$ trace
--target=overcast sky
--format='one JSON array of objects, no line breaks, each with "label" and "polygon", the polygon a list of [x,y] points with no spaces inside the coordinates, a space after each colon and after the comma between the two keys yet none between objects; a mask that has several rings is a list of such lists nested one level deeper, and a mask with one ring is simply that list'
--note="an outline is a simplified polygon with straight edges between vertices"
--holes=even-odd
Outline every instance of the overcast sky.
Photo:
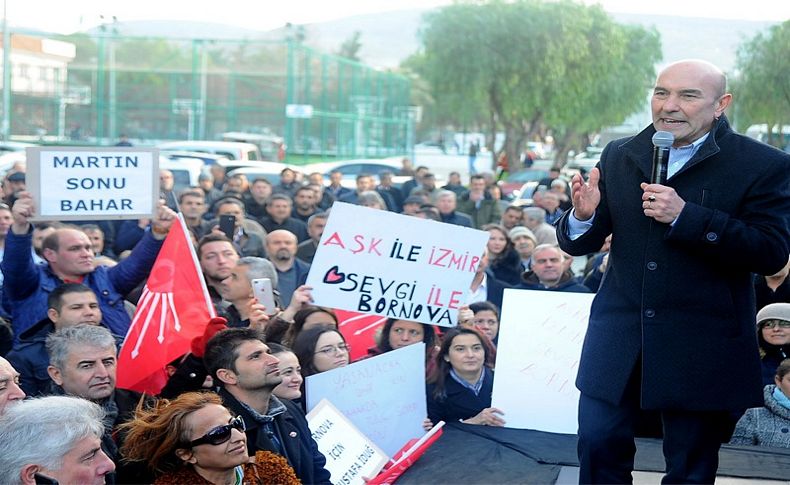
[{"label": "overcast sky", "polygon": [[[298,24],[319,22],[355,15],[451,4],[450,0],[187,0],[1,0],[5,5],[10,26],[66,33],[88,29],[102,23],[100,15],[110,20],[114,15],[119,21],[173,19],[214,22],[265,31],[283,26],[287,22]],[[655,1],[633,0],[585,0],[585,4],[600,3],[610,12],[642,13],[749,20],[764,20],[780,22],[790,18],[790,0],[667,0]]]}]

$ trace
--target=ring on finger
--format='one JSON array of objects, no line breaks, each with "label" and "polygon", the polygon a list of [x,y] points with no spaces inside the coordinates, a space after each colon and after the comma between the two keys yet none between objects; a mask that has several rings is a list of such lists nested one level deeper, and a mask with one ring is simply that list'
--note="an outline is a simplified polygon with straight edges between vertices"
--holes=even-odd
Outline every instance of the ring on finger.
[{"label": "ring on finger", "polygon": [[650,195],[648,198],[649,201],[652,202],[656,200],[656,197],[654,195]]}]

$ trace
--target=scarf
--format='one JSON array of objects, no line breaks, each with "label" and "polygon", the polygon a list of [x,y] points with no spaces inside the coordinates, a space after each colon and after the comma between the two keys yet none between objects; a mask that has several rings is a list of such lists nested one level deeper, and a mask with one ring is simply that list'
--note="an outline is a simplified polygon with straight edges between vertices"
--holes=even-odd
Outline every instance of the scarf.
[{"label": "scarf", "polygon": [[774,390],[772,395],[774,399],[775,399],[777,403],[785,408],[790,409],[790,398],[784,394],[780,388],[777,385]]}]

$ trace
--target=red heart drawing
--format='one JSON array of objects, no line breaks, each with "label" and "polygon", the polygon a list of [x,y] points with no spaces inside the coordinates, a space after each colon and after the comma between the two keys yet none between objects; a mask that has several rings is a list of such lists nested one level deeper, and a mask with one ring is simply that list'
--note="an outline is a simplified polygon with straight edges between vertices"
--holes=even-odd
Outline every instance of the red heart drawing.
[{"label": "red heart drawing", "polygon": [[329,284],[337,284],[342,283],[345,279],[345,274],[338,271],[338,265],[331,267],[324,277],[323,282]]}]

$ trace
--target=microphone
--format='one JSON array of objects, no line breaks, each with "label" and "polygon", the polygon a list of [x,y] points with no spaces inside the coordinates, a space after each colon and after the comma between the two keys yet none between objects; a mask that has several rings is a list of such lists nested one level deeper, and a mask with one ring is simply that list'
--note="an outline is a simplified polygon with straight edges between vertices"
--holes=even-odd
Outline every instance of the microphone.
[{"label": "microphone", "polygon": [[652,163],[651,184],[664,184],[667,178],[667,171],[669,155],[669,149],[672,145],[674,141],[674,134],[664,131],[657,131],[652,138],[653,146],[654,144],[652,159]]}]

